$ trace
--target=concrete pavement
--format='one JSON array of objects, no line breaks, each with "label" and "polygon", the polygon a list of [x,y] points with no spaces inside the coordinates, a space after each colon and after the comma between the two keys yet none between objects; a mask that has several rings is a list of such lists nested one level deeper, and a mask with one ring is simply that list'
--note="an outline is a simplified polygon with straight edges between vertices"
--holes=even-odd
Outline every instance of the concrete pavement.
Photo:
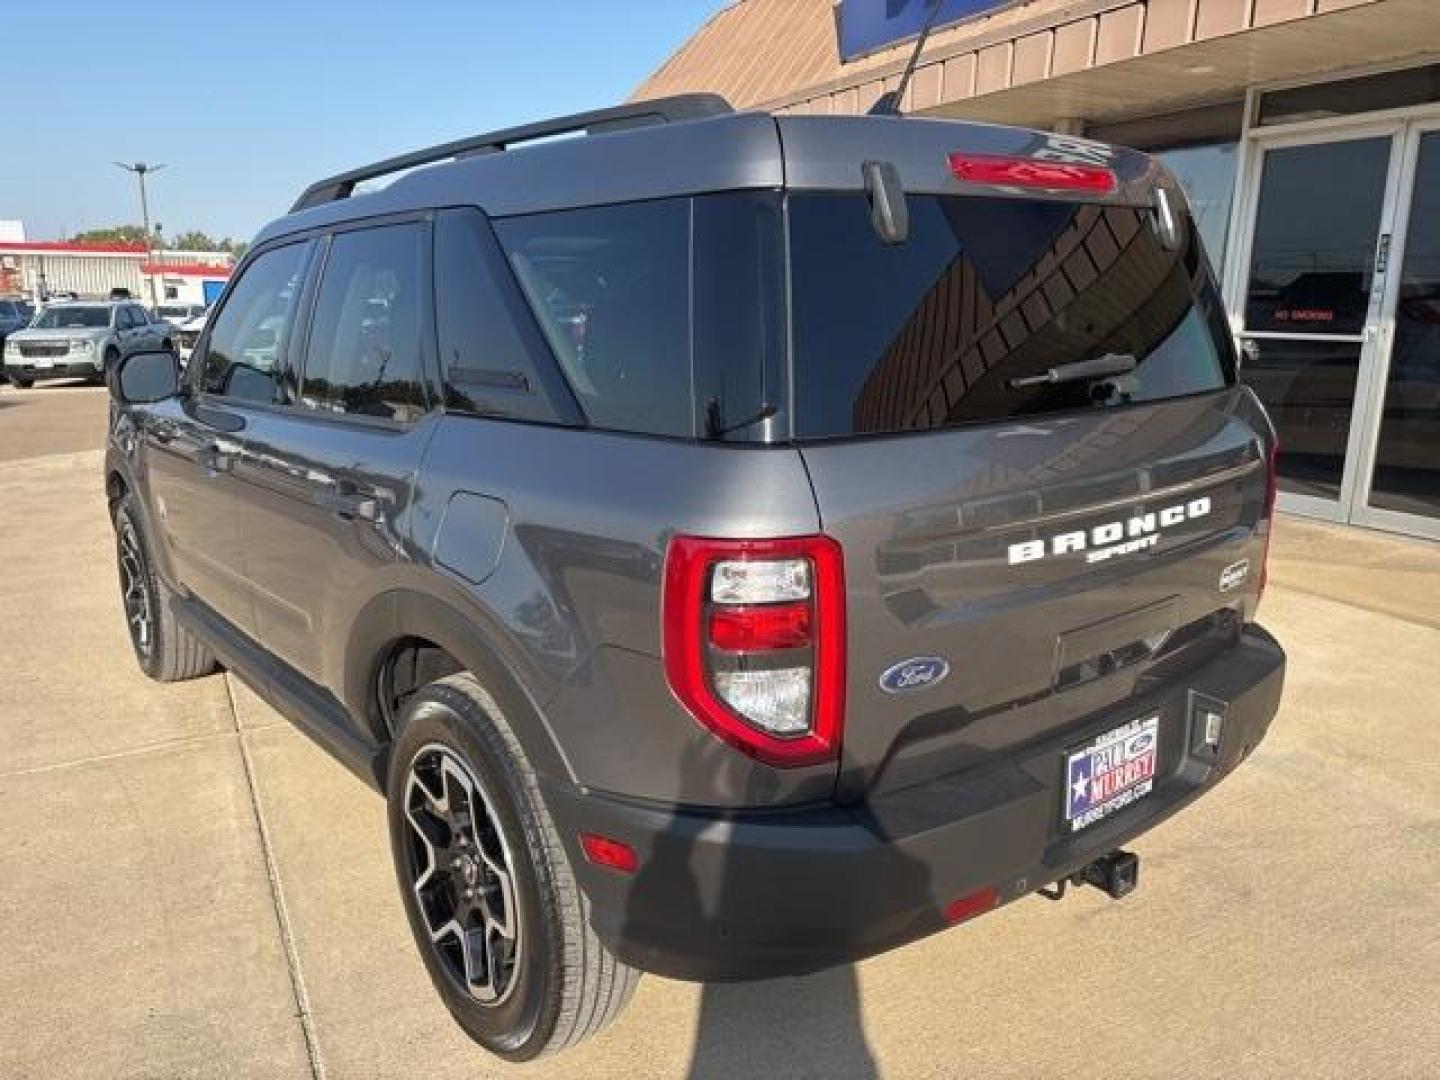
[{"label": "concrete pavement", "polygon": [[648,977],[614,1029],[570,1055],[525,1068],[505,1067],[464,1040],[434,995],[411,943],[391,870],[381,801],[228,676],[161,688],[135,670],[120,616],[98,470],[104,395],[100,390],[0,391],[0,638],[8,665],[0,689],[0,1077],[668,1077],[1035,1077],[1078,1073],[1116,1077],[1430,1077],[1440,1072],[1440,730],[1435,723],[1435,657],[1440,654],[1440,548],[1284,519],[1276,543],[1264,619],[1292,655],[1285,705],[1268,742],[1220,791],[1133,845],[1144,857],[1143,888],[1120,904],[1083,889],[1058,905],[1031,898],[971,925],[840,972],[765,984],[701,988]]}]

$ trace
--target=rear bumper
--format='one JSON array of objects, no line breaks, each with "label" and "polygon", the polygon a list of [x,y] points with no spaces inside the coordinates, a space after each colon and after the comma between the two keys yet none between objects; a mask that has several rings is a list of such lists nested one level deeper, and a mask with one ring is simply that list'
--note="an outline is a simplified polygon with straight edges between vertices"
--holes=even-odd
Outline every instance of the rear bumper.
[{"label": "rear bumper", "polygon": [[[626,963],[667,977],[702,981],[760,978],[803,973],[863,958],[946,928],[943,909],[957,899],[993,885],[1002,905],[1054,882],[1148,830],[1213,787],[1261,742],[1279,705],[1285,664],[1284,651],[1265,631],[1250,626],[1238,644],[1182,681],[1092,721],[1059,741],[1028,749],[1016,758],[878,797],[862,806],[814,808],[741,817],[666,810],[547,783],[544,792],[590,906],[590,922],[601,939]],[[1128,719],[1159,713],[1161,747],[1155,788],[1148,796],[1077,833],[1068,832],[1062,810],[1065,752]],[[587,863],[577,841],[583,829],[629,842],[640,856],[640,870],[628,876]],[[1225,719],[1219,750],[1207,751],[1198,735],[1201,707],[1222,709]]]}]

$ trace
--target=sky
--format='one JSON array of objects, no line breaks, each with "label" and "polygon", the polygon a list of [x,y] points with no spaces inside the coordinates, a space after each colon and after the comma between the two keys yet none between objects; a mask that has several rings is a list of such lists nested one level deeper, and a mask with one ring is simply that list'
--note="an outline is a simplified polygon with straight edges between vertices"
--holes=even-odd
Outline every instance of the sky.
[{"label": "sky", "polygon": [[147,0],[121,5],[111,0],[19,0],[5,4],[3,77],[7,100],[0,149],[0,219],[21,218],[29,239],[54,239],[87,229],[141,221],[135,179],[112,161],[166,164],[148,183],[152,218],[172,237],[190,229],[245,240],[284,211],[304,187],[323,176],[415,148],[544,117],[619,103],[726,0],[187,0]]}]

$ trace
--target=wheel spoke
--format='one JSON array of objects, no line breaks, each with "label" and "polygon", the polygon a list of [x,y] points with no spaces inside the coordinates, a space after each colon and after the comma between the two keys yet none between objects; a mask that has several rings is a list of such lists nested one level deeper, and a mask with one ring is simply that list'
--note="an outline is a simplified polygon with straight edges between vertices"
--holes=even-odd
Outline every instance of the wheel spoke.
[{"label": "wheel spoke", "polygon": [[447,747],[431,744],[412,759],[403,800],[412,870],[412,889],[432,944],[447,970],[472,998],[485,1005],[495,1005],[507,999],[514,986],[522,943],[513,861],[495,809],[467,762]]}]

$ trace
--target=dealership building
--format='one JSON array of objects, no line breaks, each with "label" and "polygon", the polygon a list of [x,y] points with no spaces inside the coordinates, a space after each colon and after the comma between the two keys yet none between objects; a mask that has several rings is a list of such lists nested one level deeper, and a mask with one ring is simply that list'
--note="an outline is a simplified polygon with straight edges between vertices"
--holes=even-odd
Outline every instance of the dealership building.
[{"label": "dealership building", "polygon": [[31,241],[7,238],[0,233],[0,296],[18,295],[37,300],[72,294],[82,299],[103,299],[116,289],[125,289],[142,302],[208,304],[217,296],[231,272],[233,257],[229,252],[149,251],[143,245],[78,243],[66,241]]},{"label": "dealership building", "polygon": [[[1281,506],[1297,513],[1440,539],[1440,0],[942,0],[902,104],[906,114],[1015,124],[1146,149],[1161,157],[1183,181],[1224,291],[1226,307],[1242,351],[1242,376],[1267,403],[1281,433]],[[738,108],[763,107],[783,114],[862,114],[898,82],[929,11],[929,0],[739,0],[715,15],[635,92],[637,99],[706,89],[722,94]]]}]

